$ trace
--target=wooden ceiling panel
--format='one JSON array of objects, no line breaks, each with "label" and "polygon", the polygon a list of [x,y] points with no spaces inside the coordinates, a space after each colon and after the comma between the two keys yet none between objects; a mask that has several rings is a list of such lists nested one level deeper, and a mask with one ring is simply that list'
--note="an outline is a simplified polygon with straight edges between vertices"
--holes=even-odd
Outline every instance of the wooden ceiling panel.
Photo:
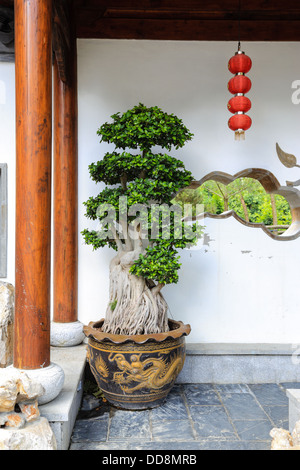
[{"label": "wooden ceiling panel", "polygon": [[300,11],[300,4],[299,0],[210,0],[134,0],[73,0],[74,10],[99,10],[113,9],[134,10],[149,10],[190,11],[194,10],[211,12],[242,11],[259,11],[263,12],[280,11]]},{"label": "wooden ceiling panel", "polygon": [[75,9],[92,10],[100,10],[110,8],[132,9],[149,10],[153,9],[186,10],[184,11],[193,10],[204,10],[208,11],[227,10],[238,10],[239,6],[239,0],[210,0],[212,1],[204,0],[166,0],[74,0],[73,3]]},{"label": "wooden ceiling panel", "polygon": [[300,4],[299,0],[241,0],[241,10],[249,11],[250,10],[273,11],[294,11],[292,10],[300,11]]},{"label": "wooden ceiling panel", "polygon": [[[219,21],[209,20],[193,20],[189,21],[181,20],[129,19],[120,18],[117,20],[113,20],[105,18],[99,18],[88,24],[82,24],[77,33],[77,37],[86,38],[131,39],[173,40],[177,40],[238,41],[238,22],[233,20],[223,20]],[[266,22],[262,21],[257,22],[251,21],[241,21],[240,28],[240,41],[300,41],[300,19],[292,21],[270,21]]]},{"label": "wooden ceiling panel", "polygon": [[76,23],[77,37],[82,38],[141,39],[176,40],[237,40],[238,32],[238,23],[240,22],[241,40],[274,41],[299,41],[300,0],[232,0],[166,0],[74,0],[73,6],[76,11]]},{"label": "wooden ceiling panel", "polygon": [[[72,4],[74,14],[77,38],[145,39],[168,40],[210,40],[221,41],[238,40],[238,25],[240,21],[241,40],[248,41],[300,41],[300,0],[176,0],[66,0]],[[13,0],[0,0],[0,6],[13,6]]]}]

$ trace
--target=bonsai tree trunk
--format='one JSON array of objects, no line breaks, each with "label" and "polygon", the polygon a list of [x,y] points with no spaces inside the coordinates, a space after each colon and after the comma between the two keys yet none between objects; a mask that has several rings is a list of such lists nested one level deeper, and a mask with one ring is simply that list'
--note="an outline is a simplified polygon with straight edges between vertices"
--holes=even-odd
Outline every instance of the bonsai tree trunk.
[{"label": "bonsai tree trunk", "polygon": [[135,250],[119,252],[112,260],[110,266],[110,280],[109,303],[107,308],[106,315],[102,330],[114,334],[125,334],[129,335],[146,334],[165,332],[169,330],[167,312],[169,307],[161,293],[162,284],[155,284],[154,282],[130,273],[130,268],[143,250],[139,248]]}]

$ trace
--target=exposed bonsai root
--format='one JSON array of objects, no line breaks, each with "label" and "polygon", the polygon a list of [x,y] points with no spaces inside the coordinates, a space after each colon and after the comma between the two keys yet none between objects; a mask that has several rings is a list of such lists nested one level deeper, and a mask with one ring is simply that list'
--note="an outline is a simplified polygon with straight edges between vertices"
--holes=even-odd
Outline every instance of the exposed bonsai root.
[{"label": "exposed bonsai root", "polygon": [[168,306],[161,293],[156,291],[148,286],[145,279],[133,275],[129,273],[130,265],[126,263],[121,261],[121,257],[117,256],[111,265],[110,280],[110,298],[104,323],[102,329],[105,333],[130,335],[143,334],[151,334],[169,331],[167,313]]}]

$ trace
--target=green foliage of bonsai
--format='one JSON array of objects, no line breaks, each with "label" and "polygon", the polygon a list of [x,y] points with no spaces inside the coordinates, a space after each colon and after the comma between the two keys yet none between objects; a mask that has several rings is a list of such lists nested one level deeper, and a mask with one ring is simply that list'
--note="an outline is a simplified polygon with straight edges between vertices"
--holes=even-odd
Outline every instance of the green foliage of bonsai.
[{"label": "green foliage of bonsai", "polygon": [[108,185],[95,197],[91,197],[84,203],[86,207],[86,217],[99,222],[100,230],[83,230],[82,234],[86,243],[97,249],[107,245],[118,252],[110,263],[110,297],[102,330],[116,334],[144,334],[164,332],[168,330],[167,304],[161,292],[164,285],[177,282],[180,265],[177,251],[196,243],[201,233],[201,228],[194,224],[188,227],[183,221],[180,206],[174,206],[172,201],[179,190],[189,186],[193,178],[190,172],[186,170],[183,162],[165,153],[153,153],[152,148],[158,146],[169,151],[173,147],[180,148],[193,137],[180,118],[172,114],[167,114],[157,107],[148,107],[140,104],[122,114],[118,113],[111,116],[114,121],[102,125],[98,131],[101,141],[115,144],[115,150],[104,155],[103,159],[89,166],[90,177],[97,183],[102,182]]}]

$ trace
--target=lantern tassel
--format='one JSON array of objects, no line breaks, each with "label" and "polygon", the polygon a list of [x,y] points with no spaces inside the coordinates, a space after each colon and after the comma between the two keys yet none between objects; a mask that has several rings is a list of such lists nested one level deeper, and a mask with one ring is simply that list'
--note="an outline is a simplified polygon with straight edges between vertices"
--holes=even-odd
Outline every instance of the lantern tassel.
[{"label": "lantern tassel", "polygon": [[235,131],[235,140],[239,141],[241,140],[245,140],[245,134],[244,130],[238,129],[239,130]]}]

